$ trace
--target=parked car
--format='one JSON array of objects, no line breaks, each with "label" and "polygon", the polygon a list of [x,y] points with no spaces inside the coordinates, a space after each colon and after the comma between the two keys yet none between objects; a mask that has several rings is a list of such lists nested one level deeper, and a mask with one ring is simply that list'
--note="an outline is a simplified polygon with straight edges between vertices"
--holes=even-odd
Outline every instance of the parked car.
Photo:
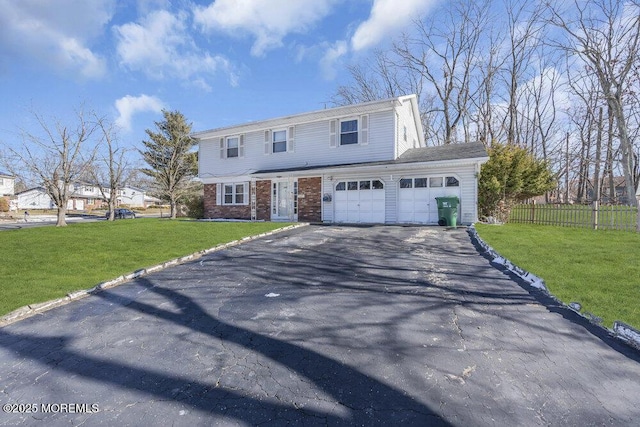
[{"label": "parked car", "polygon": [[[114,218],[117,219],[125,219],[130,218],[135,220],[136,216],[135,212],[131,211],[132,210],[121,208],[119,208],[114,210]],[[105,217],[107,220],[110,216],[110,211],[106,212]]]}]

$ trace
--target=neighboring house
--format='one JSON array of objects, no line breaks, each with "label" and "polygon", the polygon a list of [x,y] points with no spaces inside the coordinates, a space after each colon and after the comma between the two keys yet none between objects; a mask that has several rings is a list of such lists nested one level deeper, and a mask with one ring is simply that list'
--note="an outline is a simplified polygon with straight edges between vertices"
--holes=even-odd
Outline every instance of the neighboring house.
[{"label": "neighboring house", "polygon": [[199,141],[199,177],[204,185],[205,217],[338,223],[411,223],[436,224],[438,220],[436,196],[456,196],[460,198],[458,221],[467,224],[477,221],[477,179],[481,164],[489,159],[482,144],[463,144],[426,148],[416,95],[409,95],[391,99],[341,107],[193,133]]},{"label": "neighboring house", "polygon": [[[100,190],[99,186],[91,184],[79,182],[70,184],[68,188],[69,192],[69,199],[67,203],[67,210],[72,211],[106,208],[106,202]],[[55,208],[55,204],[46,192],[43,187],[36,187],[18,194],[18,209],[51,209]],[[148,204],[152,204],[148,197],[143,190],[128,187],[124,187],[118,191],[118,195],[116,199],[116,206],[122,205],[126,205],[133,208],[147,207]],[[110,189],[104,187],[105,194],[110,195]]]},{"label": "neighboring house", "polygon": [[117,205],[126,205],[132,208],[144,208],[161,203],[160,199],[147,195],[145,191],[141,189],[132,187],[123,187],[122,189],[118,190]]},{"label": "neighboring house", "polygon": [[0,171],[0,196],[13,196],[15,193],[15,177],[7,173]]},{"label": "neighboring house", "polygon": [[20,192],[16,194],[17,200],[17,210],[42,209],[54,209],[55,205],[50,197],[42,187],[36,187],[38,188],[33,188]]}]

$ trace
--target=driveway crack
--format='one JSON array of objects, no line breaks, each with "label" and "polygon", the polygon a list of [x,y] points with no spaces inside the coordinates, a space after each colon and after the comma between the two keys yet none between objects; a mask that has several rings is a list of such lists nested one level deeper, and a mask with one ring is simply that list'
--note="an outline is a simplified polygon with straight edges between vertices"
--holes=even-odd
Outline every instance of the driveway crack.
[{"label": "driveway crack", "polygon": [[453,323],[455,327],[457,333],[460,338],[462,346],[462,349],[459,349],[459,351],[465,351],[467,350],[465,342],[465,338],[462,330],[459,323],[459,319],[458,315],[456,311],[456,307],[454,306],[452,310],[453,312]]}]

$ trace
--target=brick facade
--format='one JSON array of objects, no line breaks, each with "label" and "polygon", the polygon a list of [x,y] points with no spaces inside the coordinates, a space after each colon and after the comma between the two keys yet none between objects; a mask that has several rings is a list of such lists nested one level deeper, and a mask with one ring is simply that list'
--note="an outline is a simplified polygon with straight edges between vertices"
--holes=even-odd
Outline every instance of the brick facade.
[{"label": "brick facade", "polygon": [[321,177],[312,177],[310,178],[299,178],[298,183],[298,220],[305,222],[321,222],[322,218],[321,213],[322,196],[321,191]]},{"label": "brick facade", "polygon": [[250,205],[222,206],[216,205],[217,189],[217,184],[204,184],[204,200],[205,218],[216,218],[239,219],[244,219],[248,220],[251,219]]},{"label": "brick facade", "polygon": [[271,180],[262,180],[256,182],[256,219],[260,220],[271,221]]},{"label": "brick facade", "polygon": [[[321,189],[322,185],[320,176],[310,178],[298,178],[298,220],[308,222],[321,222]],[[232,206],[216,205],[217,189],[216,184],[204,184],[204,202],[205,218],[251,219],[251,214],[250,205]],[[271,221],[271,216],[272,180],[260,180],[256,182],[256,220]]]}]

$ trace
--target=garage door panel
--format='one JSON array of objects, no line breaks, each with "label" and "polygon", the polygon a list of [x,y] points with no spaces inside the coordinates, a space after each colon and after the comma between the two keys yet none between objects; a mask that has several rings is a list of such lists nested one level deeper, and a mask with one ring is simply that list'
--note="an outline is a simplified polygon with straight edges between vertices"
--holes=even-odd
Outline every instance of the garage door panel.
[{"label": "garage door panel", "polygon": [[334,213],[336,222],[365,223],[384,223],[385,219],[385,195],[384,184],[378,179],[366,179],[353,180],[353,179],[341,181],[336,184]]},{"label": "garage door panel", "polygon": [[444,187],[445,183],[450,181],[441,176],[429,177],[422,177],[413,178],[403,178],[400,184],[398,214],[399,222],[424,223],[438,223],[438,214],[436,197],[451,196],[455,196],[460,197],[459,187]]}]

